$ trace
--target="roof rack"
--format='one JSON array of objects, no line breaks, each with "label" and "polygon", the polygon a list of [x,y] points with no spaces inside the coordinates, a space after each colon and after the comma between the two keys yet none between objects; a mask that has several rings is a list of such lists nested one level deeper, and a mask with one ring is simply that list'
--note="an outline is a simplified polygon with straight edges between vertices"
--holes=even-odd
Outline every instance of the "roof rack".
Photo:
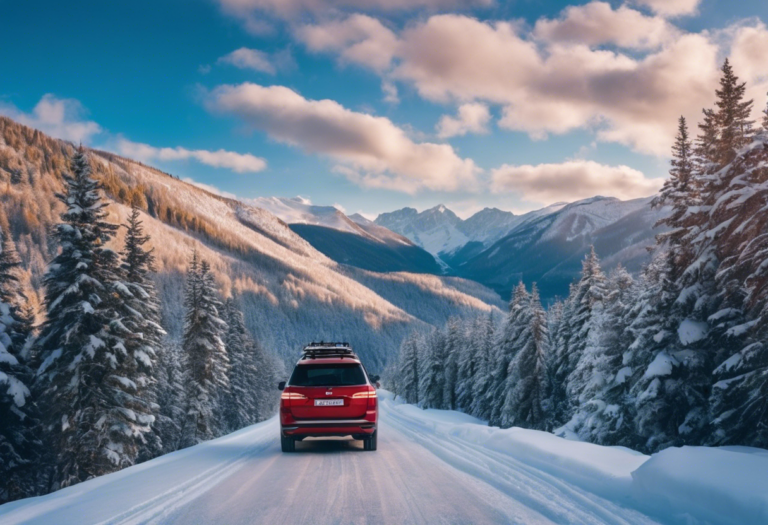
[{"label": "roof rack", "polygon": [[322,342],[313,342],[305,346],[302,351],[302,359],[329,358],[358,358],[347,342]]}]

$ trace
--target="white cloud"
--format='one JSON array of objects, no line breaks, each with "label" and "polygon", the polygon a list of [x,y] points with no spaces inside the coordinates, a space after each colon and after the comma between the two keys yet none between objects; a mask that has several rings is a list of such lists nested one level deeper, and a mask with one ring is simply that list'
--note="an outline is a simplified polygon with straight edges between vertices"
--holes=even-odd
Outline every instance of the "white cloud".
[{"label": "white cloud", "polygon": [[382,91],[384,94],[383,100],[388,103],[393,104],[398,104],[400,101],[397,87],[394,83],[387,81],[382,81]]},{"label": "white cloud", "polygon": [[344,206],[340,204],[336,203],[332,205],[335,208],[339,211],[345,214],[346,214],[346,210]]},{"label": "white cloud", "polygon": [[423,188],[448,191],[471,187],[479,170],[471,159],[461,159],[449,144],[416,143],[401,129],[386,118],[352,111],[331,100],[309,100],[289,88],[278,86],[264,87],[251,83],[219,86],[208,95],[207,107],[213,111],[234,114],[253,127],[264,131],[275,140],[297,146],[308,152],[326,155],[341,163],[335,170],[359,185],[368,187],[385,188],[413,194]]},{"label": "white cloud", "polygon": [[760,114],[765,108],[765,94],[768,89],[768,61],[766,57],[768,50],[768,29],[765,24],[759,21],[752,21],[751,24],[739,26],[733,29],[731,45],[731,63],[736,73],[740,76],[741,80],[747,82],[747,97],[756,100],[753,117],[757,119],[763,118]]},{"label": "white cloud", "polygon": [[649,8],[658,14],[670,17],[685,15],[691,15],[696,13],[701,0],[632,0],[634,4],[645,6]]},{"label": "white cloud", "polygon": [[216,151],[200,150],[190,150],[181,147],[171,148],[158,148],[146,144],[133,142],[123,138],[117,141],[116,149],[121,155],[145,162],[156,160],[165,161],[172,161],[193,159],[203,164],[218,168],[226,168],[238,173],[256,172],[264,170],[267,166],[266,161],[262,158],[249,154],[242,154],[220,149]]},{"label": "white cloud", "polygon": [[407,29],[400,35],[399,62],[390,76],[413,84],[423,98],[440,102],[482,100],[503,105],[504,111],[500,126],[529,133],[533,138],[543,138],[548,133],[562,133],[578,128],[595,128],[601,140],[620,142],[642,152],[666,156],[675,132],[675,119],[669,116],[683,114],[695,121],[702,107],[711,104],[718,75],[718,47],[704,35],[689,34],[681,36],[658,51],[638,58],[611,51],[590,49],[587,45],[551,45],[543,52],[532,42],[518,35],[516,26],[505,22],[488,23],[458,15],[438,15]]},{"label": "white cloud", "polygon": [[662,17],[647,16],[624,5],[614,10],[608,2],[594,1],[584,5],[567,7],[562,13],[560,18],[551,20],[542,18],[535,23],[534,35],[539,39],[551,42],[560,42],[590,45],[614,44],[621,47],[641,49],[656,48],[672,40],[679,31]]},{"label": "white cloud", "polygon": [[607,166],[592,161],[575,160],[557,164],[524,165],[518,166],[504,164],[491,172],[491,190],[498,193],[511,192],[519,194],[526,200],[540,203],[546,205],[561,201],[572,201],[599,195],[627,199],[650,196],[660,189],[663,179],[646,179],[642,172],[626,166]]},{"label": "white cloud", "polygon": [[276,73],[276,69],[267,53],[258,50],[242,47],[218,59],[217,63],[224,63],[232,65],[241,69],[249,69],[274,75]]},{"label": "white cloud", "polygon": [[295,30],[296,37],[305,44],[308,49],[313,52],[324,52],[331,51],[338,52],[341,63],[350,63],[361,64],[380,72],[389,67],[397,46],[397,38],[393,32],[376,19],[366,15],[356,14],[340,21],[334,21],[322,24],[301,26]]},{"label": "white cloud", "polygon": [[447,138],[455,136],[462,136],[468,133],[477,133],[479,134],[488,133],[487,125],[491,117],[488,107],[480,103],[469,103],[461,105],[458,109],[458,114],[456,118],[445,114],[437,124],[438,137],[443,138]]},{"label": "white cloud", "polygon": [[61,99],[52,94],[45,94],[33,109],[31,113],[25,113],[10,105],[0,104],[0,114],[4,114],[20,123],[44,132],[54,137],[77,143],[88,143],[94,135],[101,133],[102,129],[97,123],[84,119],[85,110],[78,100],[70,99]]}]

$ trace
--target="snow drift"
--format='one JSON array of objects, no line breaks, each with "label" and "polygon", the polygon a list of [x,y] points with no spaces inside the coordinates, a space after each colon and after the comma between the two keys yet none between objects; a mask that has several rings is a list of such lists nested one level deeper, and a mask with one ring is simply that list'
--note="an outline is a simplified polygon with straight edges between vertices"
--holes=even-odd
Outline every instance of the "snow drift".
[{"label": "snow drift", "polygon": [[692,447],[670,448],[650,456],[622,447],[608,447],[561,438],[546,432],[517,428],[503,429],[488,426],[482,421],[458,412],[432,409],[423,410],[413,405],[405,404],[388,392],[379,394],[391,415],[395,415],[399,423],[434,435],[435,439],[423,441],[424,445],[435,450],[446,440],[458,440],[474,449],[483,449],[506,456],[620,505],[636,509],[664,523],[694,525],[758,525],[768,523],[768,450],[745,447]]}]

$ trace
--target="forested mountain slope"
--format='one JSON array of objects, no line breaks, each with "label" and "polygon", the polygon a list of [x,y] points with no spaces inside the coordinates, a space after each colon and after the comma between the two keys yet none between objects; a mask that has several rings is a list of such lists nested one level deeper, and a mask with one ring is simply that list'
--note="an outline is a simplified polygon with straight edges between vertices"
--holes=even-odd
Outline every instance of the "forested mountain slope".
[{"label": "forested mountain slope", "polygon": [[[320,253],[271,213],[242,202],[217,196],[170,175],[125,158],[96,150],[90,152],[95,176],[101,181],[112,204],[109,208],[112,222],[123,223],[133,202],[146,211],[145,226],[155,248],[158,269],[157,283],[163,308],[163,323],[172,337],[178,337],[182,324],[183,273],[194,250],[210,263],[223,296],[235,295],[245,315],[246,325],[266,347],[291,360],[299,346],[314,338],[349,340],[369,362],[372,369],[379,368],[408,331],[440,321],[434,314],[423,320],[421,311],[470,316],[493,309],[486,301],[498,303],[498,298],[474,286],[461,286],[461,291],[448,280],[403,273],[396,280],[380,279],[377,293],[365,285],[358,273],[344,271],[343,267]],[[50,228],[58,219],[62,207],[53,195],[62,189],[61,172],[67,170],[74,146],[0,116],[0,198],[10,219],[11,231],[28,274],[26,284],[34,302],[39,297],[42,275],[56,248],[49,237]],[[122,242],[122,230],[115,242]]]}]

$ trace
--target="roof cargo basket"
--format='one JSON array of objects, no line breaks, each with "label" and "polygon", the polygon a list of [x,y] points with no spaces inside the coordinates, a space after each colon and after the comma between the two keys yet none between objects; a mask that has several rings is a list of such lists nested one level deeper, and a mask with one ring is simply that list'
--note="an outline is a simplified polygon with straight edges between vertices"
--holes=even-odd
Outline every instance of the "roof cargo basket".
[{"label": "roof cargo basket", "polygon": [[357,357],[347,342],[313,342],[305,346],[302,351],[302,359],[309,358],[309,359],[320,358],[355,358]]}]

